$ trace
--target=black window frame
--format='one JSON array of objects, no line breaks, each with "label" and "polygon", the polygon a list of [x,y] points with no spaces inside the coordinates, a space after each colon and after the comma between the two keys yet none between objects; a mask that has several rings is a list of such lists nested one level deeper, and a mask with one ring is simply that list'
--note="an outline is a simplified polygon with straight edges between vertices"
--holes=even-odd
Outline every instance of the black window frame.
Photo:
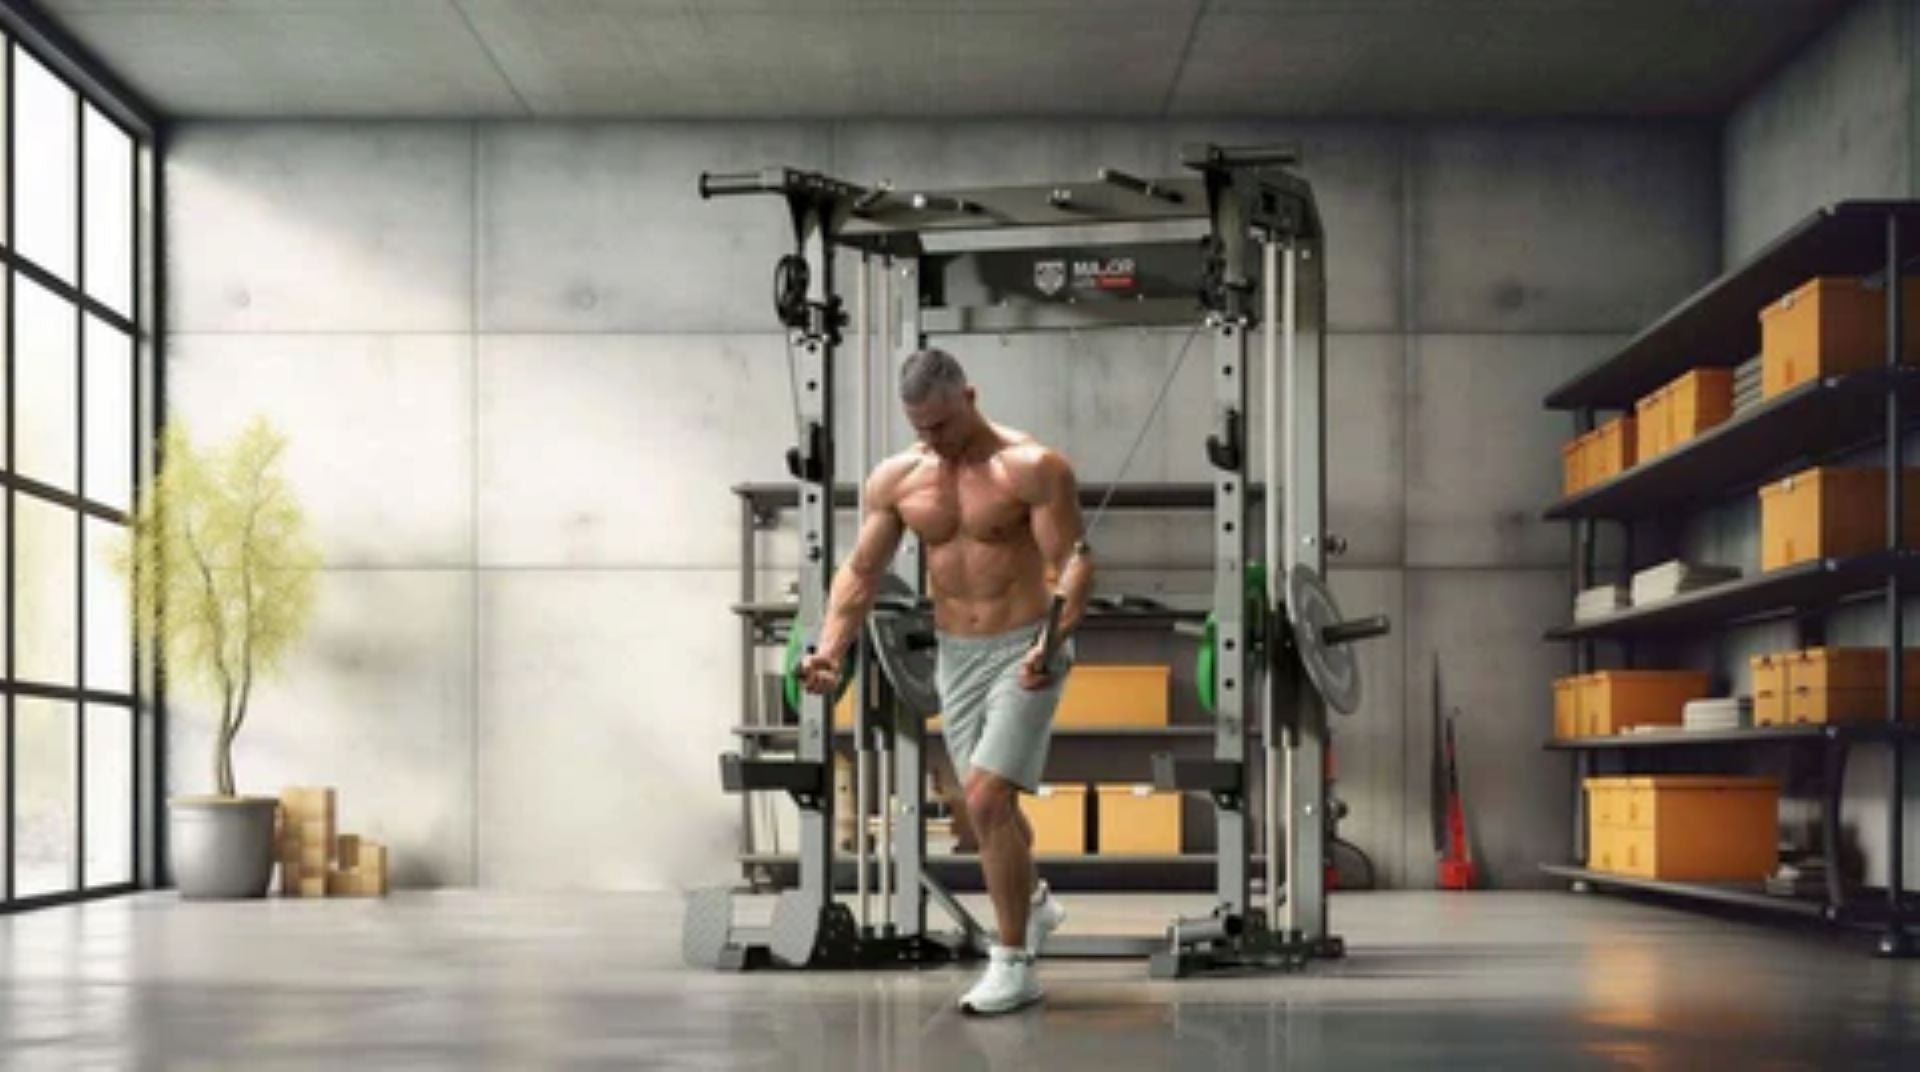
[{"label": "black window frame", "polygon": [[[164,127],[153,109],[35,7],[23,0],[0,0],[0,86],[4,87],[5,130],[0,162],[5,174],[5,225],[0,227],[0,271],[7,273],[0,344],[4,359],[7,415],[4,455],[0,455],[0,495],[4,495],[5,659],[0,665],[0,706],[4,706],[4,852],[0,854],[0,914],[121,895],[161,883],[158,862],[165,852],[162,808],[166,712],[154,667],[129,622],[129,691],[119,692],[88,688],[87,533],[89,520],[126,527],[148,479],[142,460],[153,455],[163,403],[162,222]],[[16,54],[26,51],[74,94],[75,121],[73,282],[65,281],[15,249],[18,190],[16,167]],[[17,418],[15,302],[23,279],[44,288],[72,308],[75,330],[74,490],[70,492],[15,473]],[[16,707],[25,698],[70,704],[73,739],[73,856],[65,890],[18,897]],[[75,545],[74,672],[71,685],[18,680],[18,503],[24,498],[60,508],[72,515]],[[88,112],[110,122],[129,141],[130,244],[128,308],[124,313],[88,294]],[[128,472],[133,480],[127,510],[88,499],[87,376],[89,317],[119,334],[132,361]],[[126,712],[131,780],[127,880],[89,886],[87,872],[87,727],[90,707]]]}]

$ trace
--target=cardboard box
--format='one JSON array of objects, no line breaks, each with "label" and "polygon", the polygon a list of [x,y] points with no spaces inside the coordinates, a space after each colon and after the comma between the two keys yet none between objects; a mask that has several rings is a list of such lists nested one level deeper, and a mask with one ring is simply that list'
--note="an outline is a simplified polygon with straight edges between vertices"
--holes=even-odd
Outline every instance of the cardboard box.
[{"label": "cardboard box", "polygon": [[1163,665],[1080,665],[1073,668],[1067,678],[1055,716],[1055,727],[1164,726],[1169,725],[1171,668]]},{"label": "cardboard box", "polygon": [[337,799],[335,790],[330,787],[290,787],[283,790],[281,796],[281,807],[294,822],[315,821],[332,822],[336,815]]},{"label": "cardboard box", "polygon": [[1039,793],[1020,796],[1020,805],[1034,831],[1033,854],[1038,855],[1084,855],[1087,851],[1087,811],[1088,796],[1084,785],[1065,784],[1039,786]]},{"label": "cardboard box", "polygon": [[[1753,657],[1750,662],[1755,684],[1755,721],[1757,725],[1833,724],[1882,721],[1886,718],[1887,672],[1885,648],[1815,648]],[[1904,720],[1920,720],[1920,651],[1909,649],[1905,654],[1905,702],[1902,707]]]},{"label": "cardboard box", "polygon": [[362,870],[331,872],[327,878],[328,897],[353,897],[368,898],[385,896],[387,892],[382,876]]},{"label": "cardboard box", "polygon": [[1586,486],[1594,486],[1616,477],[1635,465],[1638,457],[1637,420],[1632,416],[1621,416],[1602,424],[1587,437],[1583,469]]},{"label": "cardboard box", "polygon": [[1787,668],[1791,652],[1752,656],[1749,661],[1752,680],[1753,712],[1755,726],[1784,725],[1786,720],[1788,690],[1787,681]]},{"label": "cardboard box", "polygon": [[1667,394],[1664,415],[1668,423],[1665,433],[1665,449],[1673,449],[1730,418],[1732,413],[1733,370],[1724,368],[1703,368],[1694,370],[1674,380],[1664,388]]},{"label": "cardboard box", "polygon": [[1693,370],[1663,385],[1636,402],[1635,411],[1637,461],[1645,462],[1686,442],[1729,418],[1732,414],[1733,374],[1732,369],[1702,368]]},{"label": "cardboard box", "polygon": [[1579,691],[1582,686],[1584,674],[1557,679],[1554,683],[1554,711],[1553,734],[1555,739],[1569,739],[1579,736]]},{"label": "cardboard box", "polygon": [[1666,396],[1663,389],[1658,389],[1636,401],[1634,409],[1636,449],[1637,460],[1643,463],[1656,457],[1667,449],[1666,434]]},{"label": "cardboard box", "polygon": [[[1816,725],[1882,722],[1887,718],[1886,687],[1825,689],[1796,686],[1788,695],[1785,725]],[[1906,700],[1902,708],[1903,721],[1912,721],[1920,704],[1920,689],[1910,688],[1904,691]]]},{"label": "cardboard box", "polygon": [[1586,470],[1588,435],[1581,435],[1567,442],[1561,446],[1563,481],[1563,494],[1570,497],[1587,487]]},{"label": "cardboard box", "polygon": [[[1810,280],[1766,307],[1759,314],[1762,344],[1762,396],[1769,398],[1814,378],[1886,366],[1887,362],[1887,312],[1885,288],[1851,277],[1821,277]],[[1905,281],[1903,304],[1908,329],[1920,328],[1920,280]],[[1913,363],[1920,354],[1920,330],[1906,330],[1903,341],[1903,363]]]},{"label": "cardboard box", "polygon": [[[1832,688],[1885,688],[1888,683],[1887,649],[1883,647],[1820,647],[1788,653],[1790,682],[1793,687]],[[1920,649],[1906,649],[1904,653],[1903,680],[1907,688],[1920,683]]]},{"label": "cardboard box", "polygon": [[1624,873],[1624,839],[1616,835],[1619,827],[1594,825],[1590,820],[1588,838],[1588,854],[1586,865],[1590,870],[1615,874]]},{"label": "cardboard box", "polygon": [[1709,677],[1705,672],[1670,670],[1607,670],[1588,675],[1581,692],[1580,716],[1583,736],[1604,736],[1618,733],[1637,725],[1682,726],[1684,721],[1684,704],[1691,700],[1704,698],[1708,695]]},{"label": "cardboard box", "polygon": [[1587,798],[1589,825],[1596,829],[1625,825],[1628,789],[1625,777],[1594,777],[1586,779],[1584,786]]},{"label": "cardboard box", "polygon": [[[1761,509],[1762,571],[1770,571],[1812,560],[1860,555],[1887,547],[1886,470],[1866,467],[1823,467],[1806,470],[1762,487],[1759,492]],[[1920,535],[1920,469],[1909,468],[1904,475],[1904,540],[1910,547]]]},{"label": "cardboard box", "polygon": [[1141,855],[1178,855],[1181,851],[1181,794],[1158,791],[1151,785],[1103,784],[1096,789],[1097,853],[1108,856]]},{"label": "cardboard box", "polygon": [[1712,776],[1658,776],[1587,779],[1590,869],[1645,878],[1676,881],[1759,881],[1777,867],[1778,811],[1779,784],[1771,779]]},{"label": "cardboard box", "polygon": [[356,868],[378,880],[383,889],[390,874],[388,848],[380,843],[362,841]]},{"label": "cardboard box", "polygon": [[328,895],[344,897],[384,897],[388,891],[387,847],[383,845],[354,834],[341,834],[336,841],[338,867],[326,874]]}]

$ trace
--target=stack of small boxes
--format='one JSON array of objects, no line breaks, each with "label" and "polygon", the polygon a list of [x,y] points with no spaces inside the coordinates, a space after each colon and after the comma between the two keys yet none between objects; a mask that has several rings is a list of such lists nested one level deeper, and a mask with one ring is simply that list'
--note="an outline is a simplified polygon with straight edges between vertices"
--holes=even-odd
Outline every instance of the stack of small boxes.
[{"label": "stack of small boxes", "polygon": [[356,835],[341,835],[337,840],[339,868],[328,875],[327,892],[330,897],[382,897],[388,893],[387,851],[385,846],[364,839]]},{"label": "stack of small boxes", "polygon": [[303,898],[325,898],[336,824],[336,797],[333,789],[293,787],[282,791],[280,812],[279,859],[281,870],[281,891],[283,896]]},{"label": "stack of small boxes", "polygon": [[389,891],[386,847],[351,834],[336,836],[337,798],[333,788],[294,787],[283,790],[279,812],[278,857],[281,869],[281,895],[298,898],[322,898],[330,896],[385,896]]}]

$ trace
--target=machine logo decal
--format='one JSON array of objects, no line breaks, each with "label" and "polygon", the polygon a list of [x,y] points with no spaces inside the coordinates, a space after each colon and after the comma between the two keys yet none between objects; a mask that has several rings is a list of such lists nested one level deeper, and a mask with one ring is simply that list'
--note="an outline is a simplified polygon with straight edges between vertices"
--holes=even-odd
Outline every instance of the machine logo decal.
[{"label": "machine logo decal", "polygon": [[1066,265],[1063,260],[1035,261],[1033,272],[1035,285],[1040,292],[1048,296],[1056,295],[1066,283]]},{"label": "machine logo decal", "polygon": [[1134,259],[1128,257],[1114,257],[1102,260],[1077,261],[1074,266],[1075,286],[1080,287],[1091,287],[1103,290],[1121,290],[1134,288],[1136,267]]}]

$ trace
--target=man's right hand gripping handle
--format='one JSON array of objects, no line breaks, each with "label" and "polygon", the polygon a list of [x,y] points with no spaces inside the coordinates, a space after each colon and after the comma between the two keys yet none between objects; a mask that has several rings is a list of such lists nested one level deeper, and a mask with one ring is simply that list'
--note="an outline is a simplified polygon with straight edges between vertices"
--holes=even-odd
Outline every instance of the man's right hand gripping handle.
[{"label": "man's right hand gripping handle", "polygon": [[841,674],[842,660],[838,655],[831,656],[818,652],[809,652],[801,661],[798,668],[801,682],[806,691],[816,694],[827,694],[836,688]]}]

